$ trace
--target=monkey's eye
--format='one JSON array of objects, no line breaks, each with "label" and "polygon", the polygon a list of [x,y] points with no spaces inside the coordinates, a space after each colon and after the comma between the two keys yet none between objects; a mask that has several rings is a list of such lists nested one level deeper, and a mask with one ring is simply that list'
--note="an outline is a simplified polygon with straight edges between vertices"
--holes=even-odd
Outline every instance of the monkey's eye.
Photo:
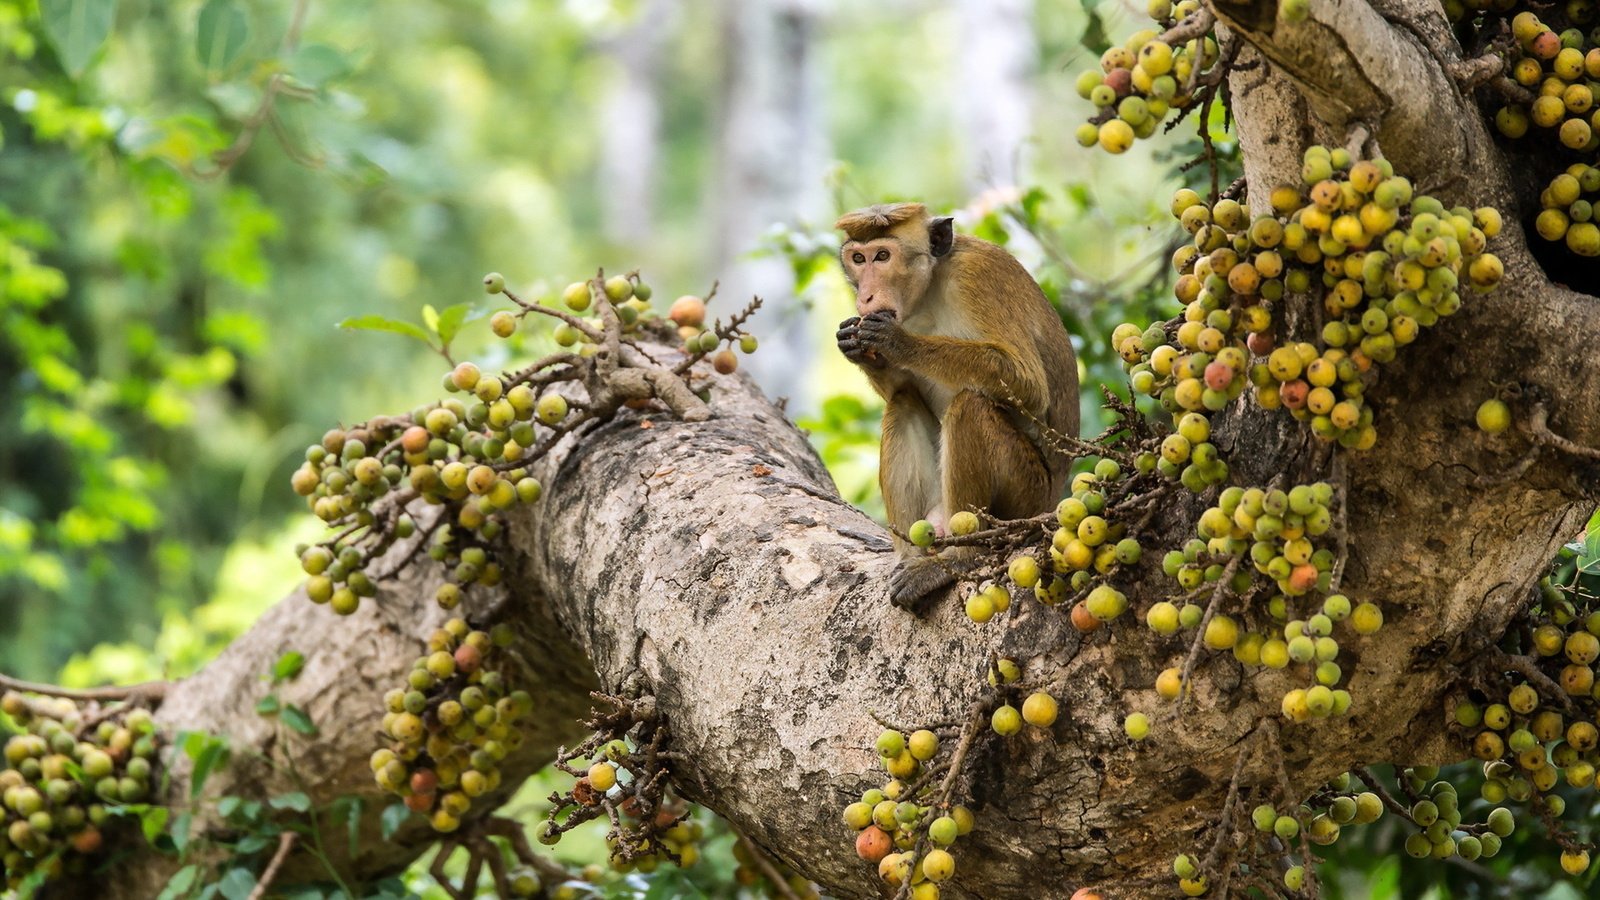
[{"label": "monkey's eye", "polygon": [[863,264],[866,260],[865,256],[859,252],[853,253],[852,260],[857,264]]},{"label": "monkey's eye", "polygon": [[886,249],[880,249],[876,254],[874,258],[875,260],[880,262],[889,260],[890,254]]}]

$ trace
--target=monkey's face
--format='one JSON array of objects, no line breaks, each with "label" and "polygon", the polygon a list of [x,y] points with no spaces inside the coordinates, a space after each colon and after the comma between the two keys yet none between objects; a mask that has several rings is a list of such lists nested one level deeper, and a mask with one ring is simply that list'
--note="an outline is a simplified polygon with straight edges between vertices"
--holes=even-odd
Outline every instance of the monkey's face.
[{"label": "monkey's face", "polygon": [[841,259],[846,276],[856,291],[856,309],[859,316],[864,317],[883,310],[893,311],[901,321],[910,316],[914,306],[926,292],[931,281],[934,259],[925,249],[911,246],[892,236],[862,242],[847,241],[841,249]]}]

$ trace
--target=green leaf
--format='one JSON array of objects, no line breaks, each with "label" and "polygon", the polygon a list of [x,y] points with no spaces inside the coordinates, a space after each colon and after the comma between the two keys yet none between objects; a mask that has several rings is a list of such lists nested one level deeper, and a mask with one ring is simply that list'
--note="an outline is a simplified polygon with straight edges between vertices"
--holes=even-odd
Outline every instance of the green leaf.
[{"label": "green leaf", "polygon": [[392,804],[383,811],[380,817],[380,835],[385,840],[389,840],[403,825],[412,813],[403,802],[397,802]]},{"label": "green leaf", "polygon": [[185,731],[178,734],[176,739],[182,748],[186,756],[191,760],[197,760],[206,747],[213,739],[210,735],[202,731]]},{"label": "green leaf", "polygon": [[248,868],[240,866],[230,869],[218,883],[218,892],[228,900],[247,900],[257,883],[257,876]]},{"label": "green leaf", "polygon": [[338,328],[389,332],[408,336],[432,347],[429,333],[421,327],[413,323],[389,318],[377,315],[368,315],[348,318],[338,323]]},{"label": "green leaf", "polygon": [[434,328],[443,343],[448,345],[459,332],[460,328],[467,320],[472,310],[470,304],[463,303],[450,306],[439,314]]},{"label": "green leaf", "polygon": [[347,795],[336,799],[330,809],[335,818],[340,814],[344,815],[347,831],[348,854],[353,857],[359,855],[361,815],[364,807],[362,797]]},{"label": "green leaf", "polygon": [[140,817],[141,831],[149,842],[153,843],[165,830],[170,814],[169,808],[158,806],[149,806],[138,813]]},{"label": "green leaf", "polygon": [[1080,39],[1081,45],[1097,55],[1103,54],[1110,45],[1105,29],[1103,20],[1097,11],[1090,9],[1088,13],[1088,23]]},{"label": "green leaf", "polygon": [[[208,87],[205,92],[206,97],[216,104],[223,114],[233,119],[243,119],[250,115],[260,105],[261,91],[255,85],[243,82],[219,82]],[[209,332],[231,319],[253,319],[248,313],[234,312],[214,312],[205,324]]]},{"label": "green leaf", "polygon": [[181,868],[173,874],[156,900],[170,900],[187,895],[195,884],[200,875],[200,867],[196,864],[190,864]]},{"label": "green leaf", "polygon": [[669,870],[653,877],[650,881],[650,887],[644,895],[643,900],[696,900],[705,900],[706,895],[679,871]]},{"label": "green leaf", "polygon": [[246,44],[249,34],[249,24],[245,11],[231,0],[207,0],[199,13],[197,23],[196,50],[201,66],[211,73],[217,73],[225,70],[236,60]]},{"label": "green leaf", "polygon": [[247,855],[259,852],[276,843],[277,842],[265,836],[257,834],[252,834],[244,837],[234,845],[233,850],[237,855]]},{"label": "green leaf", "polygon": [[424,304],[422,311],[422,318],[424,323],[429,330],[438,333],[439,315],[436,309],[430,304]]},{"label": "green leaf", "polygon": [[1385,857],[1372,868],[1368,875],[1368,886],[1372,900],[1394,900],[1401,896],[1399,886],[1401,870],[1397,859],[1393,857]]},{"label": "green leaf", "polygon": [[276,694],[268,694],[258,700],[255,706],[255,710],[259,715],[266,716],[276,715],[281,710],[281,703]]},{"label": "green leaf", "polygon": [[309,811],[311,804],[309,796],[302,792],[291,792],[271,797],[268,802],[273,809],[288,809],[303,813]]},{"label": "green leaf", "polygon": [[1600,528],[1590,529],[1585,542],[1583,554],[1586,561],[1593,561],[1600,558]]},{"label": "green leaf", "polygon": [[344,54],[329,45],[312,43],[301,46],[284,61],[290,74],[297,80],[311,87],[321,87],[350,73],[352,68]]},{"label": "green leaf", "polygon": [[318,733],[318,729],[306,712],[295,704],[288,704],[283,707],[281,715],[282,720],[291,728],[300,734],[310,736]]},{"label": "green leaf", "polygon": [[218,802],[216,809],[218,814],[224,818],[230,818],[240,809],[244,801],[244,798],[232,795],[222,797]]},{"label": "green leaf", "polygon": [[304,655],[296,651],[288,651],[280,657],[274,665],[272,673],[274,683],[278,683],[295,678],[302,670],[306,660]]},{"label": "green leaf", "polygon": [[66,71],[74,78],[80,77],[92,59],[110,35],[115,20],[116,0],[42,0],[40,7],[45,30],[56,50]]},{"label": "green leaf", "polygon": [[191,835],[191,827],[194,814],[190,811],[184,811],[174,820],[170,833],[174,848],[181,854],[189,842]]},{"label": "green leaf", "polygon": [[[206,781],[216,766],[224,762],[227,754],[227,745],[220,740],[207,736],[207,744],[196,754],[190,754],[195,763],[191,777],[190,793],[191,799],[198,798],[202,792]],[[188,746],[184,748],[188,753]]]}]

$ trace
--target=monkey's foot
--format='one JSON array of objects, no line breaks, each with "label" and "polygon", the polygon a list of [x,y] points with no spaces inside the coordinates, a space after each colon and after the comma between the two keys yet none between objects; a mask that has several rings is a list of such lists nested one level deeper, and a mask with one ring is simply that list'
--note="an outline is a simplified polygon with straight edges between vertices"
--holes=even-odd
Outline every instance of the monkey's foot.
[{"label": "monkey's foot", "polygon": [[924,557],[902,561],[890,576],[889,594],[891,602],[920,616],[940,591],[955,582],[955,576],[935,558]]}]

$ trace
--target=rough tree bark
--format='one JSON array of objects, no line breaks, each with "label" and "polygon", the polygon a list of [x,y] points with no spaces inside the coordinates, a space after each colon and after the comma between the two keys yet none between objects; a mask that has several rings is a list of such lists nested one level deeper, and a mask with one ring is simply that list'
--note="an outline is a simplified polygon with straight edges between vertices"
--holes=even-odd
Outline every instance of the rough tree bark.
[{"label": "rough tree bark", "polygon": [[[977,825],[953,885],[961,896],[1021,896],[1088,882],[1114,886],[1161,874],[1174,854],[1204,846],[1238,756],[1280,729],[1289,778],[1303,792],[1356,763],[1445,762],[1467,755],[1443,725],[1447,698],[1524,603],[1559,543],[1575,536],[1600,497],[1596,468],[1510,433],[1490,440],[1471,429],[1475,406],[1507,380],[1546,394],[1552,428],[1585,446],[1600,446],[1600,358],[1591,350],[1600,326],[1600,301],[1548,281],[1529,254],[1517,222],[1530,202],[1472,100],[1459,92],[1443,67],[1460,57],[1436,6],[1420,1],[1313,3],[1308,23],[1278,24],[1273,3],[1215,3],[1243,52],[1232,92],[1251,186],[1294,181],[1306,143],[1343,143],[1359,122],[1397,167],[1448,202],[1502,207],[1508,227],[1491,248],[1506,262],[1505,282],[1411,346],[1378,389],[1381,437],[1376,449],[1338,462],[1350,489],[1347,594],[1382,601],[1389,624],[1376,636],[1346,641],[1341,659],[1355,704],[1349,717],[1306,726],[1274,725],[1288,673],[1247,673],[1226,653],[1202,659],[1194,704],[1180,717],[1162,706],[1148,686],[1187,646],[1137,628],[1109,628],[1081,640],[1055,613],[1022,601],[1002,626],[973,627],[947,599],[925,620],[910,617],[883,599],[892,557],[884,531],[840,500],[804,437],[740,378],[719,378],[710,422],[684,425],[658,413],[628,414],[546,459],[546,497],[510,529],[522,559],[500,599],[527,639],[522,656],[541,701],[541,716],[508,776],[533,771],[565,739],[590,687],[635,679],[656,696],[682,755],[677,786],[838,896],[871,896],[876,886],[837,819],[839,809],[874,779],[874,714],[902,724],[957,719],[978,688],[986,654],[997,649],[1027,661],[1026,678],[1064,701],[1054,729],[978,745]],[[382,806],[366,772],[383,687],[399,678],[437,614],[417,574],[347,621],[292,596],[201,675],[177,685],[157,718],[167,728],[209,728],[281,761],[293,756],[318,801],[351,792]],[[1321,452],[1290,419],[1240,405],[1220,428],[1222,449],[1244,479],[1261,482]],[[284,693],[324,725],[316,739],[276,732],[251,711],[261,674],[283,648],[305,651],[313,662]],[[390,870],[423,849],[427,836],[411,833],[341,863],[360,875]],[[147,896],[170,864],[145,855],[96,895]],[[265,793],[285,785],[240,752],[217,789]],[[1149,547],[1173,548],[1192,533],[1192,509],[1176,505],[1158,520]],[[1153,738],[1135,746],[1121,736],[1120,720],[1135,709],[1152,714]],[[1495,486],[1482,483],[1534,451],[1540,463]],[[1136,611],[1166,593],[1155,580],[1130,594]],[[1246,778],[1276,779],[1273,765],[1246,766]]]}]

